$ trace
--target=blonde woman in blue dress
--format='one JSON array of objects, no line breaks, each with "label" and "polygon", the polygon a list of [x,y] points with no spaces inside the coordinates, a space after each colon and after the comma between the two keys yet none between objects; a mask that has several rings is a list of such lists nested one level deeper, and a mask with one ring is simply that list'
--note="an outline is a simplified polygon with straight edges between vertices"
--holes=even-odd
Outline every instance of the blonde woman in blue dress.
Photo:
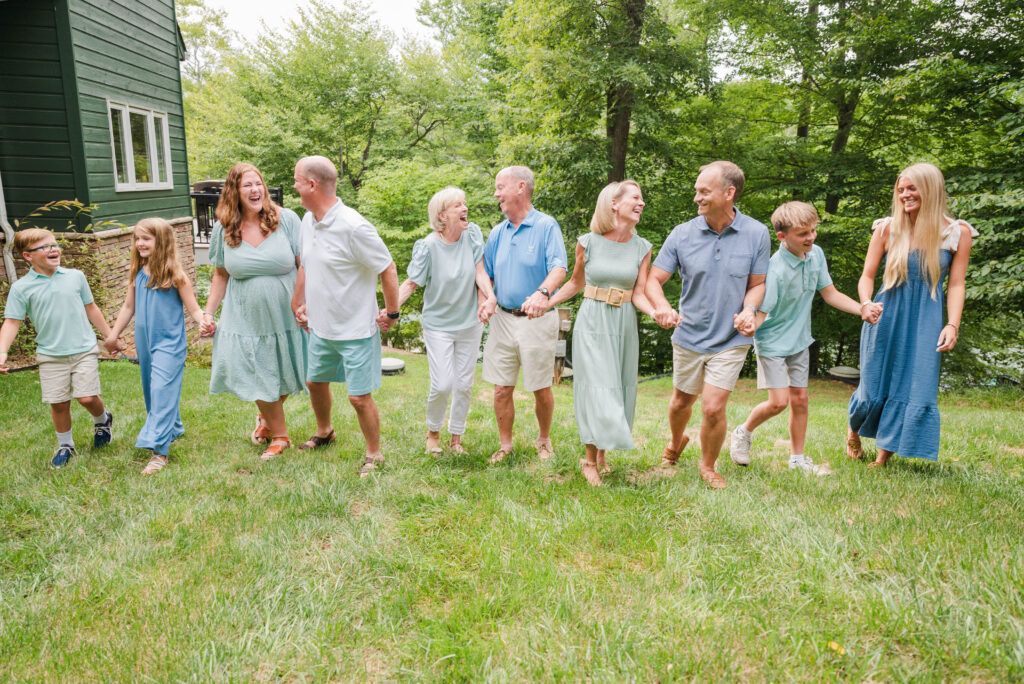
[{"label": "blonde woman in blue dress", "polygon": [[581,441],[585,444],[586,456],[581,462],[582,472],[588,483],[595,486],[601,485],[601,475],[609,472],[604,455],[608,449],[633,449],[632,430],[637,390],[639,345],[636,310],[651,316],[654,308],[644,293],[651,257],[651,243],[635,233],[645,204],[639,185],[631,179],[608,184],[600,193],[590,227],[591,232],[578,238],[572,277],[548,300],[548,308],[556,306],[583,292],[584,300],[580,306],[573,330],[572,351],[575,414]]}]

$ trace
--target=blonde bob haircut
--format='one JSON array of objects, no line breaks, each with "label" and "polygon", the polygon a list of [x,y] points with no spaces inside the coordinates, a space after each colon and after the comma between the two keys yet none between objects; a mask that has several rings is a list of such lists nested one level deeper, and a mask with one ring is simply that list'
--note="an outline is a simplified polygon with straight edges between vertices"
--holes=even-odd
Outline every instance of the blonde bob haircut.
[{"label": "blonde bob haircut", "polygon": [[[617,227],[617,217],[612,206],[614,201],[620,199],[632,188],[641,191],[640,186],[636,181],[627,179],[620,182],[611,182],[601,191],[597,200],[594,213],[590,223],[591,232],[601,235],[609,233]],[[636,232],[634,225],[632,232]]]},{"label": "blonde bob haircut", "polygon": [[800,201],[790,201],[779,206],[773,213],[770,219],[774,229],[778,232],[786,233],[792,229],[809,228],[817,226],[819,222],[819,216],[815,208],[810,204]]},{"label": "blonde bob haircut", "polygon": [[453,186],[448,186],[435,193],[429,201],[427,210],[431,227],[435,232],[439,233],[443,232],[446,226],[441,220],[440,215],[453,205],[461,201],[465,201],[466,197],[464,191],[457,187]]},{"label": "blonde bob haircut", "polygon": [[28,228],[17,232],[12,243],[12,250],[15,254],[20,255],[24,253],[36,243],[49,238],[56,240],[54,234],[48,230],[40,228]]},{"label": "blonde bob haircut", "polygon": [[170,223],[164,219],[155,217],[140,220],[134,228],[150,234],[156,243],[149,257],[141,257],[133,240],[129,278],[132,283],[137,274],[144,266],[148,266],[149,278],[147,287],[155,289],[180,288],[188,279],[178,257],[175,232]]},{"label": "blonde bob haircut", "polygon": [[[886,261],[883,276],[883,290],[892,289],[907,280],[911,238],[920,254],[919,266],[930,287],[932,300],[936,298],[937,287],[941,276],[940,251],[942,240],[942,230],[946,223],[954,221],[948,214],[948,201],[942,172],[935,165],[928,163],[917,163],[908,167],[901,172],[894,186],[892,204],[892,218],[887,227],[886,246]],[[915,186],[920,195],[921,206],[914,223],[906,212],[900,200],[898,188],[900,180],[907,180]]]}]

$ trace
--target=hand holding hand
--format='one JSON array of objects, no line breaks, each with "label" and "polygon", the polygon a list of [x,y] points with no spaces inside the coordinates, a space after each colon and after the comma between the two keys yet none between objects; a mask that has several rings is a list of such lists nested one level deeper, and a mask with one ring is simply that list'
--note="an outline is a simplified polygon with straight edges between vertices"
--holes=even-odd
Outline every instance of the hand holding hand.
[{"label": "hand holding hand", "polygon": [[114,355],[123,348],[123,345],[117,337],[110,337],[103,340],[103,344],[108,354]]},{"label": "hand holding hand", "polygon": [[937,351],[942,352],[951,350],[955,347],[958,337],[958,328],[953,324],[946,324],[940,332],[937,344]]},{"label": "hand holding hand", "polygon": [[748,337],[752,337],[755,333],[757,328],[756,317],[752,308],[747,306],[739,313],[734,315],[734,326],[741,335]]},{"label": "hand holding hand", "polygon": [[548,298],[539,292],[535,292],[528,297],[524,301],[522,305],[522,310],[530,318],[536,318],[545,314],[548,309]]},{"label": "hand holding hand", "polygon": [[861,314],[862,320],[871,324],[877,324],[883,310],[883,305],[879,302],[864,302],[861,307]]},{"label": "hand holding hand", "polygon": [[386,309],[381,308],[376,319],[376,323],[382,332],[386,333],[397,323],[397,319],[394,319],[388,316]]},{"label": "hand holding hand", "polygon": [[308,332],[309,331],[306,305],[302,304],[294,311],[297,324],[304,330]]},{"label": "hand holding hand", "polygon": [[677,327],[681,322],[682,318],[676,310],[668,306],[661,308],[657,308],[652,312],[652,317],[659,326],[665,329]]},{"label": "hand holding hand", "polygon": [[493,296],[483,302],[478,309],[477,315],[478,319],[481,323],[486,323],[495,312],[497,307],[496,298]]}]

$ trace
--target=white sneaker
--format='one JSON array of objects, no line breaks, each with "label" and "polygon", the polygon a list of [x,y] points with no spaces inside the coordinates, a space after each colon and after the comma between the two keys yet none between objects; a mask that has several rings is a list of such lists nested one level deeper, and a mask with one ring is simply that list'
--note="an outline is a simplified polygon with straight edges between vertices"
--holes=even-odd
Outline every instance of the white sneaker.
[{"label": "white sneaker", "polygon": [[817,476],[827,476],[831,474],[830,468],[826,464],[818,465],[814,464],[810,457],[805,456],[801,459],[790,459],[789,466],[790,469],[799,469],[807,473],[813,474]]},{"label": "white sneaker", "polygon": [[730,451],[731,460],[737,465],[746,466],[750,465],[750,451],[752,443],[752,434],[741,424],[735,428],[731,434]]}]

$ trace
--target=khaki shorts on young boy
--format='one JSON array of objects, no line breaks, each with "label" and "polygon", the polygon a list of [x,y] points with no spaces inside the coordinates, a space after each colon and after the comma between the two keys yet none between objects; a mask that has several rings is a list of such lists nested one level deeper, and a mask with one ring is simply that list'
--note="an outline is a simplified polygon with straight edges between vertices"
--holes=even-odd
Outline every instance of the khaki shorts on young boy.
[{"label": "khaki shorts on young boy", "polygon": [[74,398],[81,398],[101,395],[101,389],[98,368],[99,350],[97,346],[89,351],[68,356],[50,356],[37,353],[36,358],[39,365],[39,377],[43,403],[54,404],[66,402]]},{"label": "khaki shorts on young boy", "polygon": [[804,388],[808,387],[809,369],[809,350],[806,349],[786,357],[757,355],[757,389],[782,389],[790,387],[799,388]]},{"label": "khaki shorts on young boy", "polygon": [[701,395],[705,383],[729,391],[733,390],[742,368],[748,351],[751,345],[744,345],[727,349],[713,354],[702,354],[685,348],[673,343],[673,386],[681,392],[692,395]]}]

